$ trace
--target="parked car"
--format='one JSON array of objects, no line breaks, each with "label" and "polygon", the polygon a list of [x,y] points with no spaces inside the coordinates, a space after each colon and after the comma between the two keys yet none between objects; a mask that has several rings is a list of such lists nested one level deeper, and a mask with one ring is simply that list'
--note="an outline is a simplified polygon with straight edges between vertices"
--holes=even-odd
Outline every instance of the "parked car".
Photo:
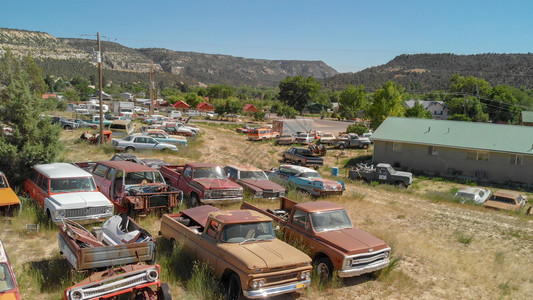
[{"label": "parked car", "polygon": [[299,143],[304,144],[308,144],[312,142],[314,142],[315,138],[313,134],[309,133],[301,132],[302,133],[298,133],[296,137],[296,142]]},{"label": "parked car", "polygon": [[238,133],[246,133],[244,134],[248,133],[249,130],[256,129],[256,127],[251,125],[244,125],[244,126],[237,128],[236,131]]},{"label": "parked car", "polygon": [[86,127],[94,129],[100,128],[98,124],[94,124],[81,119],[67,119],[70,121],[75,123],[79,125],[79,128],[84,128]]},{"label": "parked car", "polygon": [[381,183],[385,183],[392,184],[403,187],[407,187],[412,184],[413,180],[412,173],[409,172],[397,171],[388,164],[384,163],[380,163],[376,166],[363,164],[359,164],[354,168],[349,171],[349,178],[353,180],[362,180],[368,183],[375,181]]},{"label": "parked car", "polygon": [[20,290],[19,289],[12,266],[5,250],[4,245],[0,239],[0,299],[6,299],[21,300]]},{"label": "parked car", "polygon": [[20,200],[13,190],[10,186],[8,181],[4,173],[0,171],[0,214],[5,215],[12,215],[16,211],[20,210]]},{"label": "parked car", "polygon": [[282,165],[275,170],[267,172],[268,177],[275,182],[285,183],[294,185],[298,189],[309,193],[315,196],[342,195],[345,188],[344,182],[339,181],[335,181],[323,178],[322,178],[318,172],[312,169],[300,166],[286,165]]},{"label": "parked car", "polygon": [[275,139],[279,137],[280,133],[272,130],[273,129],[267,128],[260,128],[258,129],[252,129],[248,131],[248,140],[255,141],[263,141],[271,139]]},{"label": "parked car", "polygon": [[280,145],[289,145],[294,143],[295,141],[295,136],[292,134],[282,134],[278,137],[277,142],[277,144]]},{"label": "parked car", "polygon": [[282,155],[282,161],[284,162],[302,166],[311,166],[316,169],[323,165],[323,158],[319,157],[313,155],[313,153],[310,149],[301,147],[293,147],[286,151]]},{"label": "parked car", "polygon": [[156,169],[161,169],[159,168],[164,165],[168,165],[170,164],[160,159],[148,158],[138,158],[134,155],[129,153],[117,153],[109,160],[112,161],[128,161],[133,162],[150,167]]},{"label": "parked car", "polygon": [[166,143],[176,145],[187,146],[188,142],[187,143],[187,139],[182,136],[172,136],[168,134],[168,133],[161,129],[148,129],[150,130],[143,131],[142,134],[143,135],[152,137],[159,142],[164,143]]},{"label": "parked car", "polygon": [[25,180],[24,185],[24,190],[44,211],[50,220],[57,223],[66,218],[71,220],[89,222],[98,222],[106,219],[112,216],[114,208],[112,203],[97,189],[93,176],[84,170],[74,165],[67,163],[55,163],[51,164],[41,164],[35,165],[32,169],[30,177]]},{"label": "parked car", "polygon": [[62,127],[63,129],[68,130],[76,129],[80,127],[80,125],[67,119],[63,117],[52,117],[52,124],[56,124]]},{"label": "parked car", "polygon": [[486,189],[477,188],[471,187],[467,187],[458,191],[455,195],[456,198],[461,198],[461,202],[471,201],[477,204],[483,204],[490,196],[492,194],[490,190]]},{"label": "parked car", "polygon": [[153,150],[161,150],[178,151],[178,148],[174,145],[166,143],[161,143],[156,140],[152,137],[143,135],[131,135],[121,139],[112,139],[112,143],[116,150],[123,151],[130,151]]},{"label": "parked car", "polygon": [[113,120],[113,121],[109,128],[113,132],[113,136],[118,137],[124,137],[132,134],[135,129],[134,125],[131,120]]},{"label": "parked car", "polygon": [[504,210],[517,211],[522,208],[526,205],[527,198],[524,196],[517,192],[507,191],[500,190],[495,192],[484,204],[485,207],[494,209],[499,210],[503,209]]},{"label": "parked car", "polygon": [[223,168],[228,178],[233,181],[242,186],[252,197],[270,199],[275,199],[285,195],[286,189],[282,186],[269,180],[265,172],[258,168],[252,166],[240,165],[230,165]]},{"label": "parked car", "polygon": [[336,138],[334,134],[330,132],[325,132],[321,134],[319,142],[321,143],[319,144],[324,144],[331,145]]},{"label": "parked car", "polygon": [[333,141],[334,148],[335,147],[341,149],[341,150],[347,148],[354,148],[367,149],[370,145],[371,144],[370,139],[362,137],[359,137],[357,134],[353,133],[349,133],[347,134],[343,134],[337,139]]}]

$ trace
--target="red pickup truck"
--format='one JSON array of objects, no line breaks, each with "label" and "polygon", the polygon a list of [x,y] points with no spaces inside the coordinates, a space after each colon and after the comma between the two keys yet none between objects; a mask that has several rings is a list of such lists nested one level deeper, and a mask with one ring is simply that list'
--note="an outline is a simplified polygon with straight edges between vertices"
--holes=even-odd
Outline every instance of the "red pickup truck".
[{"label": "red pickup truck", "polygon": [[310,250],[310,255],[322,279],[330,278],[335,270],[339,277],[351,277],[380,270],[389,264],[391,249],[385,242],[360,229],[353,227],[351,220],[342,206],[328,201],[317,201],[302,203],[297,203],[283,196],[280,201],[280,207],[273,210],[269,209],[265,210],[246,202],[242,204],[241,209],[255,210],[270,217],[279,224],[285,235],[292,239],[301,240]]},{"label": "red pickup truck", "polygon": [[188,206],[193,207],[202,204],[225,204],[243,201],[243,188],[239,185],[233,182],[227,178],[222,168],[216,164],[206,163],[189,163],[185,165],[171,166],[161,166],[160,171],[167,183],[183,191],[190,201]]}]

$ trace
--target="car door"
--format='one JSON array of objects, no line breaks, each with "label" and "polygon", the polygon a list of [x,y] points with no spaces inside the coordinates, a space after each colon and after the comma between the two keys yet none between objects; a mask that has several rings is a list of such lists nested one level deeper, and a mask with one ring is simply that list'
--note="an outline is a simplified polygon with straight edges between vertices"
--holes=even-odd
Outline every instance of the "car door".
[{"label": "car door", "polygon": [[153,138],[149,137],[146,137],[145,139],[146,149],[151,149],[155,150],[156,149],[160,149],[160,147],[158,147],[159,142]]},{"label": "car door", "polygon": [[146,140],[146,138],[144,137],[136,137],[134,140],[134,145],[136,149],[143,150],[147,149],[149,145],[145,142]]}]

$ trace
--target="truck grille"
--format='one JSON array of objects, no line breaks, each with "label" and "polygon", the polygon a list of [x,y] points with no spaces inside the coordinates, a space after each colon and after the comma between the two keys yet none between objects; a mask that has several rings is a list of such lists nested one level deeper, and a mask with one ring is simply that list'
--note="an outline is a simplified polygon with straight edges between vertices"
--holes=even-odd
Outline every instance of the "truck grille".
[{"label": "truck grille", "polygon": [[263,197],[266,198],[276,198],[280,197],[280,192],[278,191],[264,191],[263,193]]},{"label": "truck grille", "polygon": [[149,204],[150,208],[165,207],[169,207],[169,196],[167,195],[153,195],[149,197]]},{"label": "truck grille", "polygon": [[242,190],[211,190],[209,194],[210,197],[208,198],[231,198],[242,197]]},{"label": "truck grille", "polygon": [[65,217],[68,218],[81,217],[94,215],[105,214],[106,212],[106,208],[105,206],[101,206],[99,207],[91,207],[74,209],[70,209],[65,211]]},{"label": "truck grille", "polygon": [[265,278],[266,282],[265,282],[267,285],[281,282],[290,281],[295,281],[299,278],[298,277],[299,272],[293,272],[291,273],[274,276],[269,276]]},{"label": "truck grille", "polygon": [[359,268],[378,261],[387,259],[388,255],[386,252],[380,252],[382,253],[374,254],[370,253],[366,255],[360,256],[352,260],[352,264],[351,267],[355,267]]}]

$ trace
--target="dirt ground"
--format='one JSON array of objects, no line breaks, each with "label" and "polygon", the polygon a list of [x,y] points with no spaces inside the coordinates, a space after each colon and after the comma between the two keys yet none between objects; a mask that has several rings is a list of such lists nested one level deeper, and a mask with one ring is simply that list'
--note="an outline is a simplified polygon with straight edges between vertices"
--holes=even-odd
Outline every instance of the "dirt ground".
[{"label": "dirt ground", "polygon": [[[471,298],[492,299],[531,299],[533,292],[533,217],[521,214],[492,211],[479,206],[443,201],[436,201],[426,196],[426,191],[440,191],[444,193],[460,184],[439,181],[421,180],[406,190],[388,186],[374,186],[350,181],[344,177],[347,172],[341,168],[348,158],[365,154],[362,150],[329,150],[325,159],[325,166],[321,171],[323,176],[331,177],[330,173],[331,167],[341,167],[340,176],[336,179],[345,181],[347,189],[343,196],[331,197],[327,200],[342,204],[352,219],[354,225],[386,241],[393,250],[393,259],[397,262],[388,275],[378,277],[367,275],[341,280],[340,287],[324,290],[311,289],[290,297],[305,299],[402,299],[406,298],[427,299],[441,298],[446,299]],[[223,166],[229,164],[249,164],[266,169],[278,166],[281,153],[289,147],[276,146],[271,142],[248,142],[245,135],[237,134],[232,127],[199,124],[202,129],[200,153],[195,160],[218,163]],[[0,233],[0,237],[6,245],[17,269],[29,262],[58,256],[57,237],[52,233],[31,235],[17,234],[16,225],[4,220]],[[53,297],[25,284],[22,294],[24,299],[53,299]],[[183,163],[190,159],[179,154],[156,154],[155,157],[162,158],[171,163]],[[104,159],[112,155],[87,151],[90,160]],[[186,298],[182,287],[171,287],[176,299]],[[79,154],[66,154],[62,157],[66,160],[79,160]],[[150,232],[157,233],[159,221],[150,223]],[[257,204],[263,207],[274,207],[276,203],[267,202]],[[26,277],[23,282],[30,282]]]}]

